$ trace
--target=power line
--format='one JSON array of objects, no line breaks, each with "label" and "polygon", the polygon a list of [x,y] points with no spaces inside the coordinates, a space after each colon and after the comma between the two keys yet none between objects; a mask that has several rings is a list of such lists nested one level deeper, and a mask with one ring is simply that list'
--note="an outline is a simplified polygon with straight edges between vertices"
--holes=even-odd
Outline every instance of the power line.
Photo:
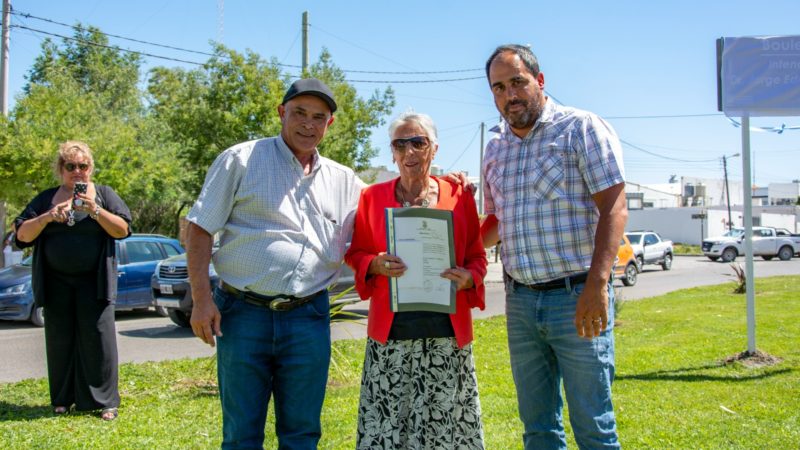
[{"label": "power line", "polygon": [[[214,54],[205,52],[188,49],[162,44],[136,39],[104,32],[98,30],[99,33],[106,36],[129,41],[164,48],[202,55],[209,56],[215,56]],[[30,14],[19,12],[12,12],[12,14],[27,18],[34,19],[74,29],[87,30],[88,28],[82,26],[72,25],[45,18],[35,16]],[[47,32],[39,31],[45,33]]]},{"label": "power line", "polygon": [[[378,74],[403,75],[421,75],[444,74],[480,71],[485,70],[481,68],[476,68],[472,69],[467,69],[436,71],[379,71],[359,70],[341,69],[346,73]],[[217,56],[211,53],[177,47],[128,37],[104,32],[97,30],[101,34],[110,37],[152,46],[196,54],[207,56]],[[13,14],[27,18],[38,20],[70,28],[87,29],[84,27],[76,26],[46,18],[36,16],[28,13],[18,12],[11,12]],[[353,80],[353,82],[376,83],[403,83],[403,81],[381,81]],[[458,81],[476,79],[480,76],[475,78],[467,78],[448,80],[436,80],[432,82]],[[279,66],[297,68],[302,66],[278,63]],[[427,81],[404,81],[408,83],[419,83]]]},{"label": "power line", "polygon": [[359,83],[389,84],[408,84],[431,83],[439,83],[448,82],[463,81],[479,79],[485,78],[482,76],[477,77],[472,77],[449,79],[425,80],[357,80],[347,79],[348,82]]},{"label": "power line", "polygon": [[[116,50],[161,59],[201,66],[204,64],[198,62],[163,56],[145,52],[126,49],[116,46],[111,46],[97,43],[78,38],[65,36],[60,34],[45,31],[21,25],[11,25],[11,27],[28,30],[39,33],[98,47]],[[347,79],[348,82],[355,83],[396,84],[411,84],[434,83],[439,83],[470,80],[482,78],[483,77],[474,77],[470,78],[447,79],[435,80],[355,80]],[[180,49],[176,47],[166,46],[158,44],[149,43],[145,41],[134,40],[129,39],[135,42],[145,43],[162,47],[173,49]],[[301,67],[292,65],[278,64],[279,66],[290,67]],[[192,51],[192,52],[212,56],[213,54]],[[292,78],[301,78],[298,76],[292,75]],[[109,35],[107,36],[117,37],[119,36]]]},{"label": "power line", "polygon": [[[377,74],[407,75],[419,75],[442,74],[459,73],[479,71],[483,71],[485,69],[460,69],[458,70],[430,71],[377,71],[355,70],[345,70],[345,72],[354,73]],[[481,77],[476,78],[483,78],[483,76],[479,76]],[[473,77],[468,79],[474,79]]]},{"label": "power line", "polygon": [[372,55],[390,62],[399,66],[407,67],[411,70],[411,67],[399,62],[390,59],[385,56],[375,52],[367,48],[361,46],[353,42],[347,40],[319,27],[312,23],[309,25],[322,32],[330,36],[348,44],[358,49],[368,53]]},{"label": "power line", "polygon": [[670,157],[658,154],[647,150],[622,139],[620,139],[620,142],[632,148],[640,151],[649,155],[668,160],[679,162],[691,163],[706,162],[716,161],[716,158],[712,159],[700,160],[690,160],[675,158]]},{"label": "power line", "polygon": [[446,172],[449,172],[452,168],[460,159],[464,154],[470,147],[474,141],[478,134],[480,130],[480,128],[478,128],[468,144],[467,145],[446,170]]},{"label": "power line", "polygon": [[152,57],[155,58],[201,66],[204,64],[198,62],[157,55],[144,52],[126,49],[115,46],[111,46],[89,41],[83,39],[65,36],[56,33],[52,33],[20,25],[10,25],[10,27],[28,30],[31,31],[64,39],[82,43],[93,46],[129,53]]},{"label": "power line", "polygon": [[671,196],[680,197],[681,197],[681,194],[677,194],[652,188],[652,187],[647,186],[637,183],[631,181],[627,181],[624,183],[636,186],[641,189],[643,189]]},{"label": "power line", "polygon": [[705,114],[695,114],[673,115],[661,115],[639,116],[604,116],[604,119],[609,120],[636,119],[650,119],[673,118],[702,117],[713,117],[722,116],[722,113],[707,113]]},{"label": "power line", "polygon": [[[22,25],[9,25],[12,27],[99,47],[165,60],[201,66],[203,63],[122,48],[115,46],[105,45],[77,38],[49,32]],[[469,81],[484,78],[482,76],[432,80],[372,80],[348,79],[347,81],[353,83],[384,84],[413,84],[444,83],[462,81]],[[485,68],[463,69],[435,71],[378,71],[341,69],[346,73],[409,75],[425,75],[459,73],[481,71]],[[114,38],[157,47],[212,57],[220,55],[147,41],[104,32],[97,30],[99,34]],[[655,115],[633,116],[608,116],[604,118],[611,120],[679,118],[721,116],[721,112],[711,114]],[[11,14],[21,17],[38,20],[74,29],[86,30],[86,27],[69,24],[23,12],[11,10]],[[658,158],[681,162],[708,162],[707,160],[693,161],[668,157],[651,152],[629,142],[622,140],[623,144],[647,154]],[[765,131],[780,134],[787,130],[799,130],[800,126],[787,126],[782,124],[777,127],[752,127],[756,131]],[[346,40],[315,26],[320,31],[379,57],[389,60],[385,57]],[[550,92],[544,92],[558,104],[564,104]],[[279,63],[274,63],[282,67],[298,68],[301,66]],[[735,127],[742,126],[732,119],[728,118]]]},{"label": "power line", "polygon": [[[782,134],[783,132],[788,130],[791,131],[800,130],[800,126],[787,126],[783,122],[780,126],[774,127],[757,127],[751,126],[750,130],[754,131],[767,132],[774,132],[778,134]],[[734,127],[739,128],[741,127],[741,123],[738,122],[729,117],[725,117],[730,121]]]}]

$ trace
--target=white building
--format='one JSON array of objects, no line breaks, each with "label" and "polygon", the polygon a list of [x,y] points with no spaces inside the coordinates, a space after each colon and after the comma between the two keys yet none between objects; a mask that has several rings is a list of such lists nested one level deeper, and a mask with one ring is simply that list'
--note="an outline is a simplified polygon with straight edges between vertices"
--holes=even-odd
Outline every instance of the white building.
[{"label": "white building", "polygon": [[796,180],[791,183],[769,183],[767,191],[768,205],[797,205],[800,200],[800,180]]},{"label": "white building", "polygon": [[675,183],[653,184],[644,185],[632,182],[626,182],[625,190],[629,209],[662,208],[669,208],[682,206],[681,184]]},{"label": "white building", "polygon": [[[643,185],[629,182],[625,184],[629,210],[629,219],[625,230],[652,230],[675,242],[699,245],[704,237],[719,235],[725,232],[729,226],[744,227],[743,210],[744,199],[743,182],[728,180],[730,191],[730,209],[724,180],[693,177],[681,177],[680,183]],[[753,206],[753,225],[785,228],[795,233],[800,232],[800,206],[795,206],[800,198],[800,182],[787,183],[770,183],[767,188],[754,187],[752,192]]]}]

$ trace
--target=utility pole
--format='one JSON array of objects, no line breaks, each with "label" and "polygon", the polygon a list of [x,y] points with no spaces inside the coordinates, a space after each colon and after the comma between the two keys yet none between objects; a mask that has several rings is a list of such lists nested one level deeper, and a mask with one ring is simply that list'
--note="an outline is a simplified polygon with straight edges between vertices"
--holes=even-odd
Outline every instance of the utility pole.
[{"label": "utility pole", "polygon": [[728,218],[728,230],[730,231],[732,227],[732,221],[730,200],[730,196],[728,180],[727,163],[727,157],[723,155],[723,159],[724,179],[725,183],[726,199]]},{"label": "utility pole", "polygon": [[308,12],[304,11],[302,15],[302,69],[301,78],[307,74],[308,66],[308,56],[309,52],[308,47]]},{"label": "utility pole", "polygon": [[218,16],[217,18],[218,20],[217,40],[221,45],[224,41],[224,0],[218,0],[217,4],[218,8]]},{"label": "utility pole", "polygon": [[480,130],[480,150],[479,173],[479,193],[478,208],[479,214],[483,215],[484,211],[484,197],[483,186],[484,188],[483,169],[482,171],[484,156],[484,139],[485,123],[481,121]]},{"label": "utility pole", "polygon": [[0,72],[2,72],[0,80],[0,106],[4,116],[8,116],[8,73],[9,51],[9,31],[10,13],[11,9],[10,0],[3,0],[2,19],[2,45],[0,59]]},{"label": "utility pole", "polygon": [[[728,218],[728,230],[730,231],[732,228],[732,218],[731,213],[730,194],[728,181],[727,160],[727,156],[723,155],[722,159],[723,159],[724,180],[725,186],[726,198]],[[731,157],[735,157],[739,156],[739,153],[735,154],[729,156]]]},{"label": "utility pole", "polygon": [[[3,0],[2,15],[2,42],[0,46],[0,106],[3,116],[8,116],[8,74],[9,52],[9,35],[10,13],[11,9],[10,0]],[[0,235],[5,237],[6,233],[5,225],[6,223],[6,205],[4,194],[0,200]],[[0,267],[5,267],[6,263],[4,255],[0,252]]]}]

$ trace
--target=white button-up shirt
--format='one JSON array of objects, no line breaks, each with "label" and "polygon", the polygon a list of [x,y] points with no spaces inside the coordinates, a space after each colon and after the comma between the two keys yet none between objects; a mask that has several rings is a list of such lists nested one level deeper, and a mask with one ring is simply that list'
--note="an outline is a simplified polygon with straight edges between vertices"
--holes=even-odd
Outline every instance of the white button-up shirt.
[{"label": "white button-up shirt", "polygon": [[200,195],[186,218],[211,234],[220,233],[220,247],[213,255],[214,267],[223,281],[239,289],[266,295],[286,295],[306,296],[325,288],[333,282],[339,271],[346,245],[352,234],[354,215],[361,189],[365,184],[347,167],[316,154],[311,173],[305,176],[303,168],[281,137],[277,136],[238,144],[220,154],[209,169]]}]

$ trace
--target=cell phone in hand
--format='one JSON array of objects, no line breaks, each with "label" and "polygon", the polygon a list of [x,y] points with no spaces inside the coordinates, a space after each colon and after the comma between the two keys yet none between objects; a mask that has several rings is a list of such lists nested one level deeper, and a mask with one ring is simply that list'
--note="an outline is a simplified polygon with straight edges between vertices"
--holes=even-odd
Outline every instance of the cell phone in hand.
[{"label": "cell phone in hand", "polygon": [[83,200],[77,197],[80,194],[87,194],[88,184],[84,182],[75,182],[73,190],[73,207],[77,207],[82,206]]}]

